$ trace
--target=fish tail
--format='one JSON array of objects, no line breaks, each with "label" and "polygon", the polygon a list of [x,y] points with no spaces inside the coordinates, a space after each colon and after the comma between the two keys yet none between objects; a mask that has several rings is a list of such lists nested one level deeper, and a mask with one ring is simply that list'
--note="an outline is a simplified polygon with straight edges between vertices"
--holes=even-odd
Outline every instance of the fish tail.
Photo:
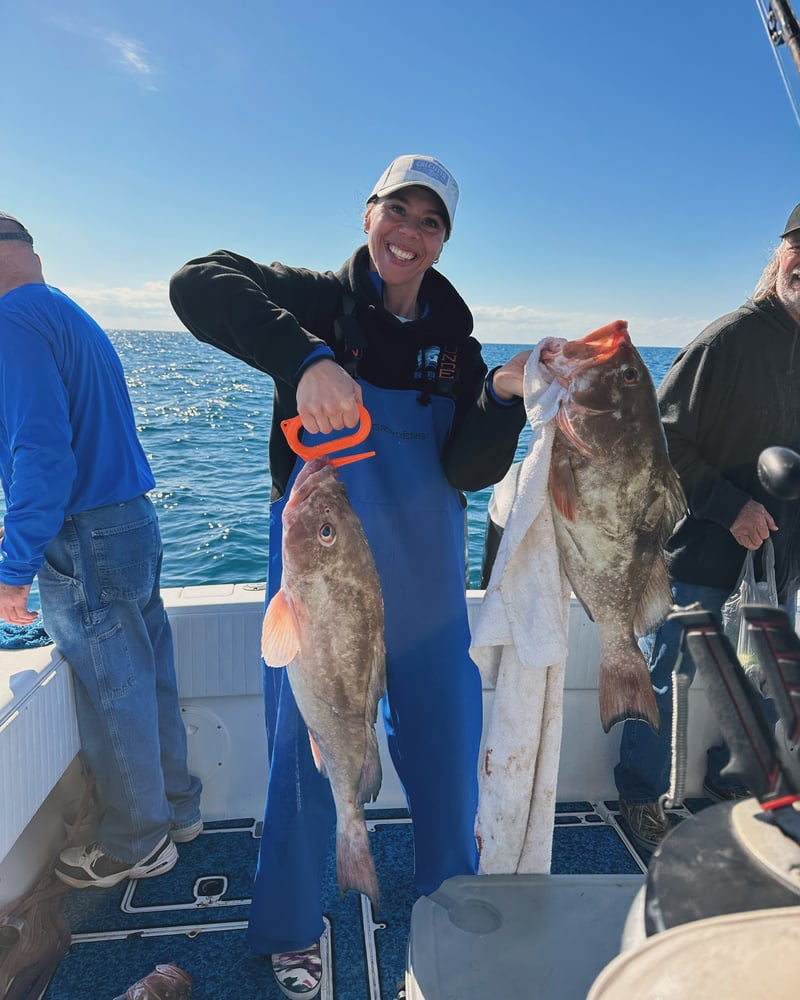
[{"label": "fish tail", "polygon": [[647,721],[655,733],[660,732],[660,717],[646,664],[637,647],[638,659],[626,662],[622,662],[616,658],[608,657],[601,661],[599,676],[599,695],[601,722],[605,732],[609,732],[612,726],[627,719]]},{"label": "fish tail", "polygon": [[366,725],[366,740],[364,761],[360,777],[356,800],[358,805],[375,800],[379,793],[382,781],[382,770],[375,726]]},{"label": "fish tail", "polygon": [[337,863],[337,879],[342,896],[350,889],[365,894],[370,900],[375,911],[379,911],[380,899],[377,878],[363,815],[353,813],[346,824],[337,823],[336,851]]}]

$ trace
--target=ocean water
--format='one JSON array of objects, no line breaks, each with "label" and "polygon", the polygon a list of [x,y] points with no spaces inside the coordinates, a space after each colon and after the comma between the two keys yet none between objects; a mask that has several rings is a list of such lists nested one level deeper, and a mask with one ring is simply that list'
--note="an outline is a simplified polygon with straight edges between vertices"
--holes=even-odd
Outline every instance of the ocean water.
[{"label": "ocean water", "polygon": [[[267,449],[272,401],[272,379],[185,333],[149,331],[108,331],[125,371],[138,430],[157,483],[151,496],[158,511],[164,545],[162,586],[169,587],[218,583],[257,583],[265,580],[268,555],[268,501],[270,490]],[[467,494],[469,587],[479,587],[490,489]],[[640,350],[657,386],[677,352],[677,348],[647,348]],[[501,364],[526,346],[517,344],[484,344],[484,357],[489,368]],[[530,434],[527,426],[521,434],[516,458],[525,456]],[[34,585],[29,606],[38,608],[38,596]]]},{"label": "ocean water", "polygon": [[[185,333],[111,331],[110,336],[123,362],[141,439],[158,484],[151,495],[158,510],[165,550],[162,583],[167,586],[264,581],[267,564],[269,476],[267,465],[267,448],[272,400],[272,379]],[[490,489],[467,494],[469,586],[479,586]],[[641,352],[658,386],[678,348],[644,348]],[[483,354],[489,368],[503,363],[526,345],[485,344]],[[529,429],[523,429],[516,456],[522,459],[528,447]]]}]

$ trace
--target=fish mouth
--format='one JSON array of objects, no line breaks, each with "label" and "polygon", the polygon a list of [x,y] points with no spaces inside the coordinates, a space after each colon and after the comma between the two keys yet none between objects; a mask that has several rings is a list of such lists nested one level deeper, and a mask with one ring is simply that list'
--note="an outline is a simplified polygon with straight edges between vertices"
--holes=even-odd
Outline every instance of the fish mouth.
[{"label": "fish mouth", "polygon": [[583,372],[590,368],[610,360],[623,346],[632,346],[625,321],[619,320],[598,329],[577,340],[566,342],[555,339],[546,343],[540,353],[540,364],[551,378],[555,379],[561,386],[569,387],[573,380]]},{"label": "fish mouth", "polygon": [[317,457],[309,460],[300,471],[296,479],[284,509],[284,513],[292,510],[299,506],[318,489],[338,477],[335,469],[326,459]]},{"label": "fish mouth", "polygon": [[584,338],[567,343],[563,349],[564,358],[578,360],[585,359],[586,363],[583,367],[605,362],[614,356],[622,346],[630,346],[631,343],[627,328],[627,322],[618,320],[588,334]]}]

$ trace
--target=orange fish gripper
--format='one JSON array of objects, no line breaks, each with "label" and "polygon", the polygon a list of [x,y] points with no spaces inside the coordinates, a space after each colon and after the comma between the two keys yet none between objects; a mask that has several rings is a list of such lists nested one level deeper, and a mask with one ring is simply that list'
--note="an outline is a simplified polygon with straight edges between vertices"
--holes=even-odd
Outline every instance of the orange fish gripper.
[{"label": "orange fish gripper", "polygon": [[[358,427],[353,433],[314,445],[304,445],[298,437],[302,428],[302,421],[300,415],[281,421],[281,426],[288,443],[294,452],[306,461],[316,457],[325,457],[361,443],[368,435],[371,429],[371,419],[368,411],[363,405],[358,404],[360,419]],[[336,467],[355,462],[376,455],[374,450],[351,455],[328,458],[328,463]]]}]

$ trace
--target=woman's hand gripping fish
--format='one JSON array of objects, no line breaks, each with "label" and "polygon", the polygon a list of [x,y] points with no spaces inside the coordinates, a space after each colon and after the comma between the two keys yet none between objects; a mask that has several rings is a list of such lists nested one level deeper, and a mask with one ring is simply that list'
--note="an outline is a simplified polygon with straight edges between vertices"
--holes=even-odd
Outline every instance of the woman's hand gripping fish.
[{"label": "woman's hand gripping fish", "polygon": [[262,630],[262,655],[269,666],[286,666],[296,702],[308,729],[312,753],[318,769],[330,780],[337,817],[337,876],[341,893],[352,888],[369,896],[376,910],[379,905],[378,885],[364,820],[363,804],[378,797],[382,775],[375,727],[378,704],[386,688],[383,603],[379,579],[363,528],[332,465],[322,458],[313,458],[300,471],[283,512],[283,584],[267,607]]},{"label": "woman's hand gripping fish", "polygon": [[657,733],[661,725],[646,662],[634,638],[648,633],[660,623],[673,604],[662,549],[686,506],[678,475],[669,462],[654,386],[646,365],[631,342],[625,321],[614,322],[574,342],[546,342],[540,353],[540,365],[548,379],[556,378],[567,390],[557,414],[549,477],[556,536],[561,561],[572,589],[598,627],[602,645],[599,684],[601,722],[606,733],[618,720],[645,719]]}]

